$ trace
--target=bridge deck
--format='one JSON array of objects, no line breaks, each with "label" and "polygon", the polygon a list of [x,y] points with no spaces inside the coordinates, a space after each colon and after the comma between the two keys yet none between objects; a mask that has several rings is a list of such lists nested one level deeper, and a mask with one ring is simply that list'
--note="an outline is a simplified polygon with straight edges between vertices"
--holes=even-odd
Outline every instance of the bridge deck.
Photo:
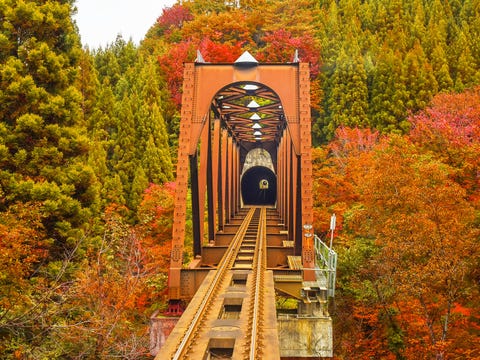
[{"label": "bridge deck", "polygon": [[209,272],[173,331],[156,357],[157,360],[174,359],[257,359],[275,360],[280,358],[276,319],[275,296],[273,273],[267,270],[266,248],[267,244],[267,212],[265,208],[252,208],[248,212],[229,245],[217,268]]}]

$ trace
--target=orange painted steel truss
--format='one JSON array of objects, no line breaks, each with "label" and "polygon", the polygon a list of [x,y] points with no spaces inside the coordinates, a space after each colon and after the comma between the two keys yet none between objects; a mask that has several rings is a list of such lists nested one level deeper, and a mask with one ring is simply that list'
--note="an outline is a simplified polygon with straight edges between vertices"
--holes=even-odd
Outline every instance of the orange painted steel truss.
[{"label": "orange painted steel truss", "polygon": [[[207,236],[209,242],[215,242],[215,234],[237,214],[242,205],[240,180],[246,156],[250,150],[260,147],[270,154],[277,178],[276,206],[290,239],[294,241],[294,254],[302,255],[305,280],[310,280],[314,272],[313,246],[304,234],[303,225],[313,223],[311,143],[310,94],[309,65],[305,63],[270,64],[249,61],[231,64],[210,64],[199,62],[185,64],[178,156],[171,261],[169,276],[169,297],[173,300],[182,300],[180,272],[183,266],[183,260],[187,199],[189,184],[192,196],[194,255],[201,258],[202,244]],[[206,209],[208,215],[205,223]]]}]

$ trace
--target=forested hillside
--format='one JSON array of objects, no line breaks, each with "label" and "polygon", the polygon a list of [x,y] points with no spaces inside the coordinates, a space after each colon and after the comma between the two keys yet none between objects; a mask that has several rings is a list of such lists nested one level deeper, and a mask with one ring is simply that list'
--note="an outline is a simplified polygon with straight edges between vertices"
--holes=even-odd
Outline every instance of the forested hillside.
[{"label": "forested hillside", "polygon": [[480,0],[236,0],[184,0],[162,12],[139,46],[119,38],[104,49],[83,48],[73,19],[75,0],[0,0],[0,357],[6,359],[92,359],[114,357],[129,359],[149,358],[148,316],[163,306],[172,222],[174,179],[184,61],[194,61],[198,48],[207,62],[232,62],[246,50],[263,62],[291,62],[297,49],[301,60],[310,63],[315,187],[315,229],[320,235],[327,231],[330,214],[336,212],[339,225],[334,244],[339,256],[337,291],[333,309],[335,354],[338,359],[478,359],[480,355],[480,75]]}]

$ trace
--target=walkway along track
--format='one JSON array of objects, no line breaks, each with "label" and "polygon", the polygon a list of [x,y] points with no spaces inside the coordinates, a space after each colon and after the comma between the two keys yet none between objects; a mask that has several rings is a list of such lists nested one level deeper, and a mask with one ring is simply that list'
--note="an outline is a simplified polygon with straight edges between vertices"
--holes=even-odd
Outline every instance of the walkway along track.
[{"label": "walkway along track", "polygon": [[158,355],[156,359],[193,359],[197,360],[220,359],[280,359],[276,328],[274,290],[272,273],[266,271],[266,217],[266,208],[250,208],[216,269],[211,271],[204,281]]}]

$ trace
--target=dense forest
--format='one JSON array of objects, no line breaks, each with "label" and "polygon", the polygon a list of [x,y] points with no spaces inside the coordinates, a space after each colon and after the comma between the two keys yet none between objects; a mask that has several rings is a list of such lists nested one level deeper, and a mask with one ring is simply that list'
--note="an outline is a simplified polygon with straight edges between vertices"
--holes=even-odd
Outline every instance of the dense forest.
[{"label": "dense forest", "polygon": [[195,60],[197,48],[208,62],[232,62],[246,50],[263,62],[291,62],[296,49],[302,61],[310,62],[316,233],[327,232],[330,213],[337,213],[338,226],[334,245],[339,254],[336,297],[331,306],[334,323],[334,354],[339,359],[480,359],[480,69],[480,0],[185,0],[163,10],[138,46],[119,37],[105,48],[90,49],[83,47],[73,16],[75,12],[75,0],[0,0],[0,358],[5,359],[46,359],[149,358],[148,322],[153,311],[164,309],[166,276],[169,260],[176,155],[184,62]]}]

